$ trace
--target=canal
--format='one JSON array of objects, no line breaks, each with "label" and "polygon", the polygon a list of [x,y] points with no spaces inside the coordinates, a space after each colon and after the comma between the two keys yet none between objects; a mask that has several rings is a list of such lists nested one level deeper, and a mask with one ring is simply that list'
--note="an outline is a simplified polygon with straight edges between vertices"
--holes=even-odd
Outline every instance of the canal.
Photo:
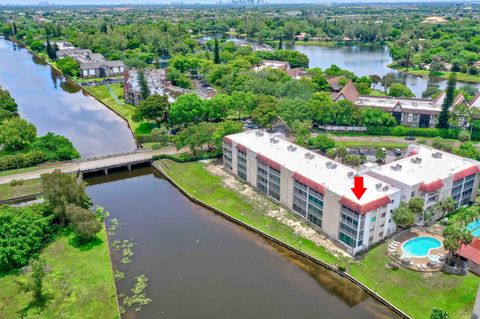
[{"label": "canal", "polygon": [[342,319],[346,318],[369,319],[398,318],[395,314],[347,280],[289,251],[262,238],[191,202],[150,167],[127,172],[119,172],[104,176],[87,178],[87,191],[95,204],[106,207],[110,213],[110,220],[117,217],[122,224],[110,241],[127,239],[135,243],[132,263],[122,264],[119,252],[112,249],[112,260],[115,268],[125,273],[126,278],[117,282],[118,293],[128,294],[134,283],[134,277],[144,273],[149,279],[146,295],[153,300],[139,312],[129,310],[122,318],[272,318],[309,318]]},{"label": "canal", "polygon": [[137,147],[132,134],[126,122],[71,81],[66,79],[42,60],[31,54],[28,50],[0,37],[0,86],[9,90],[18,105],[21,116],[32,123],[37,127],[38,135],[43,135],[50,132],[65,136],[70,139],[82,156],[88,156],[132,151]]},{"label": "canal", "polygon": [[[318,67],[324,70],[334,64],[342,68],[350,71],[359,76],[377,75],[382,76],[389,73],[393,73],[397,81],[407,85],[417,97],[421,97],[423,93],[429,85],[436,86],[443,90],[446,86],[447,80],[438,78],[425,77],[402,73],[388,67],[387,65],[393,62],[391,56],[390,58],[388,47],[384,46],[354,46],[336,46],[332,47],[292,45],[287,44],[284,48],[295,50],[309,56],[309,68]],[[470,83],[480,89],[480,84],[476,83]],[[459,86],[467,84],[465,82],[458,81]]]}]

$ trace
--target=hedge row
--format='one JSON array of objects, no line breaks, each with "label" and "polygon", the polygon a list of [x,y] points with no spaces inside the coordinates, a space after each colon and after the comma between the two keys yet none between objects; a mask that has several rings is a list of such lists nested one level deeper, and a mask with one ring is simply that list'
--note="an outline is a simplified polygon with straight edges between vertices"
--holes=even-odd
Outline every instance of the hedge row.
[{"label": "hedge row", "polygon": [[40,151],[31,151],[27,153],[22,153],[11,155],[0,155],[0,171],[9,170],[19,168],[23,168],[38,165],[46,161],[46,157],[44,152]]},{"label": "hedge row", "polygon": [[[427,128],[413,128],[402,126],[397,126],[393,127],[367,127],[367,135],[382,135],[405,136],[409,136],[432,137],[439,137],[452,139],[456,139],[460,131],[459,129],[449,129]],[[476,137],[480,137],[480,136],[472,136],[472,138]]]},{"label": "hedge row", "polygon": [[214,151],[212,152],[203,152],[199,154],[195,155],[193,155],[189,153],[184,153],[176,155],[167,154],[163,154],[157,155],[153,157],[153,160],[168,159],[179,163],[183,163],[196,161],[216,158],[220,158],[222,155],[222,151]]}]

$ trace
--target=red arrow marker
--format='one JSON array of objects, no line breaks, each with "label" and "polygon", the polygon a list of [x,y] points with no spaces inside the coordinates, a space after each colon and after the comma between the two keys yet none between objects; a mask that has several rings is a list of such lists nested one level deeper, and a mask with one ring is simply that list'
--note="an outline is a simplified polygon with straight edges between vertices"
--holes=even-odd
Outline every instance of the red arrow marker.
[{"label": "red arrow marker", "polygon": [[351,188],[352,191],[359,200],[360,200],[363,195],[367,189],[367,188],[364,187],[364,181],[362,176],[355,176],[354,179],[354,188]]}]

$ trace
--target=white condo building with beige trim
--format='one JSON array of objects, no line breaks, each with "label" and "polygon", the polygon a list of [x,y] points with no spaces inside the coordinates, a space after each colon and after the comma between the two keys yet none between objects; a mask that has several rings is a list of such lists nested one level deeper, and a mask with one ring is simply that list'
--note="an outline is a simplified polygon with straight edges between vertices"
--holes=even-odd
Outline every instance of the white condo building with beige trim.
[{"label": "white condo building with beige trim", "polygon": [[[413,196],[422,196],[427,199],[426,206],[430,205],[431,199],[437,200],[459,189],[461,194],[466,191],[459,199],[462,204],[475,198],[478,182],[479,163],[443,152],[441,163],[427,164],[429,156],[436,160],[432,155],[439,151],[420,146],[417,150],[411,149],[412,155],[402,160],[381,166],[365,165],[359,170],[349,167],[296,145],[279,136],[256,130],[251,130],[225,137],[223,147],[224,153],[223,160],[225,169],[281,205],[298,214],[310,222],[312,226],[343,246],[350,254],[355,254],[382,240],[396,231],[396,226],[392,219],[392,211],[403,201],[407,201]],[[363,176],[367,190],[359,201],[352,191],[354,176]],[[402,165],[404,174],[409,175],[411,159],[422,158],[423,165],[414,166],[415,181],[401,175],[399,171],[395,171],[389,166]],[[431,197],[438,188],[432,189],[432,182],[438,184],[437,178],[442,179],[445,191],[435,198]],[[440,174],[444,169],[448,174]],[[452,161],[456,164],[443,164]],[[430,176],[439,173],[435,178]]]}]

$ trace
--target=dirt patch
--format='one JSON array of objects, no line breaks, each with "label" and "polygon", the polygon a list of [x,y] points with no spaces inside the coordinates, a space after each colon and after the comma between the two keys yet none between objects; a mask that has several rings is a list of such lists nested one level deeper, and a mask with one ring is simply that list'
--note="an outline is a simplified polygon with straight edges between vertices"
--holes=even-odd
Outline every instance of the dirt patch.
[{"label": "dirt patch", "polygon": [[210,164],[205,167],[213,175],[221,177],[224,186],[235,191],[241,195],[243,199],[252,204],[255,210],[259,212],[263,212],[270,217],[275,219],[294,230],[295,234],[310,240],[316,244],[325,248],[330,252],[337,257],[342,256],[349,256],[344,250],[339,247],[332,241],[327,238],[314,229],[304,220],[302,220],[289,211],[275,204],[259,193],[251,186],[238,180],[234,176],[229,174],[223,170],[221,165],[215,164]]}]

